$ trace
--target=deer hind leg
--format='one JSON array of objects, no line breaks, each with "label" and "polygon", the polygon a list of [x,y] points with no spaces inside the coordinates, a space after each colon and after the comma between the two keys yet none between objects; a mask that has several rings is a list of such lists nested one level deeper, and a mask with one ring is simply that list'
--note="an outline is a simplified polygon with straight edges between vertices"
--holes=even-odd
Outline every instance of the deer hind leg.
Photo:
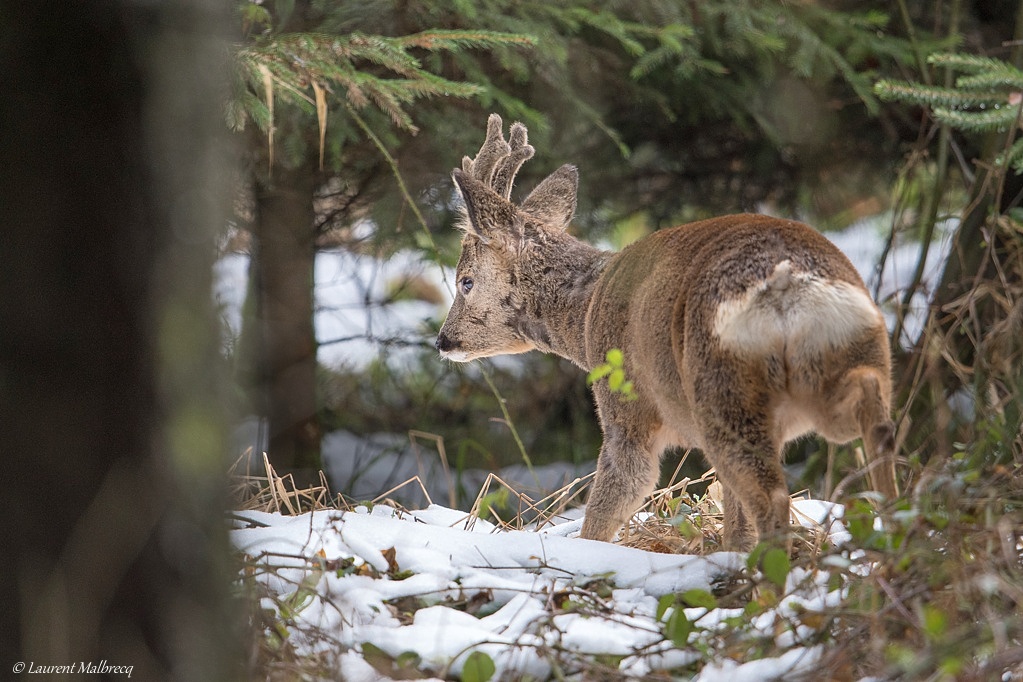
[{"label": "deer hind leg", "polygon": [[870,486],[890,500],[898,496],[898,488],[895,470],[895,426],[890,417],[890,381],[886,371],[870,366],[860,366],[848,370],[826,397],[828,408],[827,423],[818,427],[820,432],[825,438],[838,442],[846,442],[862,435],[867,463],[867,475]]},{"label": "deer hind leg", "polygon": [[740,494],[729,487],[719,480],[721,484],[723,495],[723,548],[728,549],[744,549],[755,544],[757,531],[751,524],[743,508]]},{"label": "deer hind leg", "polygon": [[587,503],[581,537],[594,540],[611,541],[616,533],[628,520],[654,488],[659,474],[659,453],[654,453],[640,438],[623,436],[615,437],[606,434],[598,460],[597,472]]},{"label": "deer hind leg", "polygon": [[776,438],[768,409],[770,398],[784,381],[781,364],[768,357],[758,362],[722,354],[707,362],[694,378],[694,399],[703,433],[703,454],[715,470],[724,490],[724,548],[730,550],[749,550],[759,541],[788,545],[790,499],[781,460],[780,442]]},{"label": "deer hind leg", "polygon": [[744,438],[717,439],[713,446],[713,454],[708,447],[707,457],[714,466],[725,491],[724,514],[724,549],[740,551],[749,550],[759,541],[788,545],[788,537],[790,500],[778,452],[769,439],[752,442]]}]

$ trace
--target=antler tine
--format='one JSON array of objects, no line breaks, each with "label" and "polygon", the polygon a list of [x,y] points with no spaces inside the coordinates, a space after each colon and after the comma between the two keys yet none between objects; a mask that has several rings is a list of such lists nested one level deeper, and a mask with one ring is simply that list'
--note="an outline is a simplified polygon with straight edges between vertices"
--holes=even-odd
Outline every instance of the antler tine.
[{"label": "antler tine", "polygon": [[511,147],[504,139],[502,129],[502,118],[496,114],[491,114],[488,119],[486,140],[474,159],[470,160],[464,156],[462,164],[463,170],[477,180],[489,186],[492,184],[492,179],[495,167],[502,158],[509,154]]},{"label": "antler tine", "polygon": [[534,148],[527,143],[527,129],[522,123],[516,123],[511,126],[510,137],[510,152],[499,160],[493,174],[493,181],[492,186],[495,191],[504,198],[510,200],[511,192],[515,177],[524,162],[533,156],[535,152]]}]

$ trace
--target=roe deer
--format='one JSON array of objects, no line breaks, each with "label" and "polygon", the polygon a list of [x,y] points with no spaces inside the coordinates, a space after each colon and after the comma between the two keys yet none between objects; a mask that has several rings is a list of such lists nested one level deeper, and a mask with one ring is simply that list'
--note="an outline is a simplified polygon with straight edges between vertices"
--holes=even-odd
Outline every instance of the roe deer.
[{"label": "roe deer", "polygon": [[576,208],[577,168],[565,164],[540,183],[519,206],[510,201],[513,177],[533,152],[524,126],[516,122],[505,142],[500,116],[490,115],[486,140],[475,159],[465,158],[452,177],[464,201],[463,242],[456,277],[456,296],[435,344],[443,357],[457,362],[536,349],[561,355],[587,371],[604,362],[608,349],[620,348],[636,400],[623,401],[602,381],[593,386],[604,439],[581,533],[584,538],[610,541],[655,486],[661,453],[670,446],[697,447],[716,470],[724,491],[724,544],[729,549],[748,549],[759,540],[780,540],[789,528],[789,497],[781,461],[783,444],[811,431],[837,443],[863,437],[871,486],[889,498],[896,496],[894,426],[890,418],[890,349],[883,317],[848,259],[816,230],[799,223],[758,215],[729,215],[659,231],[616,253],[597,250],[566,233]]}]

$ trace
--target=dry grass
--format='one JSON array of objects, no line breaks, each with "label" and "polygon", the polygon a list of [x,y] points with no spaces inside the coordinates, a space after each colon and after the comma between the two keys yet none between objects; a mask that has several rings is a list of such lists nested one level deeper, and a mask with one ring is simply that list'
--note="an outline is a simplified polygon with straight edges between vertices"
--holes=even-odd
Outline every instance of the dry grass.
[{"label": "dry grass", "polygon": [[[707,554],[721,549],[723,528],[720,488],[712,468],[696,479],[677,478],[686,460],[683,456],[668,485],[655,491],[615,540],[616,544],[653,552],[675,554]],[[342,494],[331,492],[325,474],[321,471],[319,485],[298,488],[290,474],[279,475],[264,453],[262,474],[240,471],[241,462],[248,461],[251,453],[247,452],[237,460],[229,473],[235,509],[294,515],[324,509],[352,510],[359,505],[385,504],[405,513],[410,511],[390,496],[408,486],[416,487],[433,504],[423,482],[415,476],[369,500],[351,500]],[[460,526],[470,531],[479,519],[485,519],[501,530],[537,530],[569,520],[571,510],[580,506],[594,474],[578,478],[537,500],[492,472],[487,477]],[[817,556],[826,535],[823,528],[807,528],[807,519],[794,519],[790,531],[795,539],[793,555],[797,557]],[[688,491],[690,485],[709,483],[706,495],[695,497]]]}]

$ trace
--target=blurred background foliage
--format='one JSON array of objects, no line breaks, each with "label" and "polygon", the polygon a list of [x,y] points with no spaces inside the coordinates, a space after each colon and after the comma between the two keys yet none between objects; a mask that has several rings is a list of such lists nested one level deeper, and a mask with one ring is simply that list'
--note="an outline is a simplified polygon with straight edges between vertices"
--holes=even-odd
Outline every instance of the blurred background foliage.
[{"label": "blurred background foliage", "polygon": [[[333,249],[382,260],[411,249],[449,278],[459,250],[450,170],[479,146],[488,112],[526,123],[538,155],[518,174],[519,191],[526,191],[563,162],[578,165],[582,179],[574,233],[618,248],[656,229],[703,216],[749,210],[795,217],[825,228],[841,228],[865,217],[889,212],[892,235],[930,241],[936,223],[991,195],[980,210],[977,231],[956,238],[962,260],[932,294],[940,308],[964,294],[960,284],[985,269],[984,232],[1019,203],[1013,190],[990,194],[1013,175],[977,180],[998,144],[983,135],[961,135],[919,100],[906,101],[873,86],[880,79],[929,86],[950,74],[948,64],[926,61],[929,54],[954,51],[1013,61],[1020,3],[1005,0],[951,0],[947,2],[842,0],[587,1],[465,0],[410,1],[246,0],[238,3],[233,90],[224,117],[245,145],[245,164],[237,179],[237,212],[224,240],[224,250],[249,254],[249,291],[239,336],[229,346],[244,411],[261,417],[268,431],[266,450],[281,471],[316,470],[323,432],[343,428],[357,433],[423,431],[437,434],[469,467],[493,468],[521,459],[497,401],[503,401],[534,462],[593,459],[601,440],[582,373],[565,361],[536,354],[483,367],[446,365],[432,351],[433,336],[445,312],[445,287],[414,273],[395,283],[390,299],[417,298],[437,306],[416,339],[375,339],[378,354],[369,362],[346,367],[317,365],[313,288],[316,252]],[[977,338],[945,354],[920,340],[899,351],[900,401],[923,437],[909,440],[923,453],[961,436],[945,407],[957,389],[975,384],[973,375],[943,373],[919,359],[941,357],[947,366],[972,367]],[[816,487],[826,470],[824,450],[803,444],[797,450],[811,452],[807,476]],[[886,304],[899,321],[922,284],[918,279]],[[1019,306],[1013,296],[985,320],[1010,320]],[[964,320],[933,317],[947,335]],[[934,390],[920,391],[924,374]],[[937,428],[921,427],[941,414]]]}]

